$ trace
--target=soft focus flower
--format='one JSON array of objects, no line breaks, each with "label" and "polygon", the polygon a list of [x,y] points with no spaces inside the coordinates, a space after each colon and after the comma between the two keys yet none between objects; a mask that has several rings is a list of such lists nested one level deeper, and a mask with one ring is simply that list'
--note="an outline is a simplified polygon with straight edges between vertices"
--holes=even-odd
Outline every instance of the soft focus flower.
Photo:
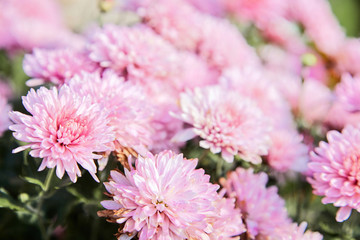
[{"label": "soft focus flower", "polygon": [[125,82],[123,78],[118,77],[113,71],[107,70],[100,77],[100,73],[88,73],[84,72],[80,75],[78,75],[71,79],[68,84],[72,90],[78,95],[88,97],[93,103],[97,103],[101,106],[103,110],[109,112],[107,124],[113,129],[115,135],[115,139],[122,147],[130,147],[136,149],[140,152],[144,147],[152,143],[151,136],[153,132],[151,126],[151,122],[153,114],[153,107],[150,103],[146,101],[144,92],[140,85],[137,85],[132,82]]},{"label": "soft focus flower", "polygon": [[102,205],[107,209],[114,210],[114,215],[111,217],[119,224],[125,224],[120,233],[129,233],[138,232],[139,240],[152,239],[208,239],[207,233],[209,225],[206,221],[206,215],[215,210],[211,203],[218,198],[216,191],[219,185],[214,185],[209,182],[209,176],[204,174],[204,169],[195,169],[198,160],[188,160],[184,159],[182,154],[177,155],[169,151],[164,151],[155,156],[149,153],[144,158],[139,156],[135,163],[136,168],[129,171],[125,168],[125,176],[116,171],[111,171],[111,178],[109,182],[105,183],[106,190],[113,196],[113,200],[102,201]]},{"label": "soft focus flower", "polygon": [[8,115],[8,114],[11,109],[7,102],[7,97],[0,93],[0,138],[3,134],[5,130],[6,131],[10,125],[10,121]]},{"label": "soft focus flower", "polygon": [[51,82],[58,85],[61,85],[65,83],[71,78],[77,74],[81,73],[82,71],[89,72],[94,72],[98,67],[94,62],[90,61],[85,54],[79,51],[71,49],[57,49],[53,50],[41,49],[34,49],[32,53],[25,55],[23,66],[25,73],[33,79],[27,80],[27,85],[32,86],[40,85],[47,82]]},{"label": "soft focus flower", "polygon": [[239,238],[234,237],[240,235],[247,230],[244,225],[242,219],[242,215],[239,209],[235,207],[235,198],[219,198],[218,200],[214,201],[213,205],[215,209],[212,215],[208,216],[207,222],[211,224],[213,231],[209,234],[210,240],[234,240]]},{"label": "soft focus flower", "polygon": [[114,137],[112,133],[112,129],[108,126],[107,112],[102,110],[100,106],[92,103],[90,97],[80,97],[76,95],[65,85],[59,90],[55,87],[50,90],[43,87],[36,91],[31,89],[27,96],[23,97],[23,104],[26,109],[32,116],[26,115],[19,112],[10,112],[10,118],[15,124],[10,126],[10,130],[14,131],[13,136],[19,140],[30,144],[13,149],[14,154],[31,147],[30,155],[34,157],[44,158],[38,170],[42,171],[45,167],[52,168],[56,167],[56,173],[59,178],[63,177],[65,170],[73,183],[77,181],[77,176],[81,176],[81,172],[78,166],[78,163],[84,168],[98,181],[96,174],[96,166],[93,159],[98,159],[102,157],[93,152],[100,152],[107,151],[109,142],[113,141]]},{"label": "soft focus flower", "polygon": [[169,76],[173,75],[174,67],[174,61],[176,61],[176,51],[172,46],[160,37],[155,34],[152,30],[144,26],[140,25],[132,27],[121,27],[113,25],[106,25],[103,29],[96,31],[90,38],[89,50],[90,52],[89,56],[91,60],[98,63],[102,68],[110,68],[122,75],[128,80],[139,82],[161,80],[169,80]]},{"label": "soft focus flower", "polygon": [[306,145],[302,143],[303,137],[296,132],[296,131],[292,129],[285,129],[277,129],[271,132],[270,136],[271,138],[272,144],[270,148],[266,159],[269,165],[276,170],[282,172],[286,171],[291,170],[302,172],[306,170],[307,166],[308,158],[308,149]]},{"label": "soft focus flower", "polygon": [[260,67],[249,66],[241,69],[235,68],[226,69],[223,73],[220,79],[220,83],[229,89],[235,90],[242,96],[249,98],[256,103],[256,104],[262,111],[267,118],[270,119],[270,124],[275,127],[288,128],[293,127],[293,119],[291,114],[290,107],[286,102],[283,97],[274,85],[272,81],[271,82]]},{"label": "soft focus flower", "polygon": [[9,50],[21,48],[21,49],[30,50],[35,47],[45,47],[66,46],[73,43],[71,42],[77,38],[66,29],[62,19],[60,6],[58,6],[56,2],[51,0],[10,0],[8,1],[0,1],[0,7],[1,11],[0,18],[0,48],[4,48]]},{"label": "soft focus flower", "polygon": [[266,155],[270,144],[269,135],[270,128],[267,119],[257,107],[256,104],[249,99],[238,94],[237,92],[216,85],[203,88],[196,88],[192,91],[181,94],[180,103],[181,113],[177,116],[184,121],[194,126],[184,130],[174,137],[175,140],[184,141],[191,139],[197,135],[201,137],[200,146],[204,148],[209,149],[214,153],[221,153],[223,158],[228,162],[232,162],[235,155],[239,154],[243,159],[254,163],[261,163],[261,155]]},{"label": "soft focus flower", "polygon": [[132,1],[129,8],[137,11],[144,23],[151,28],[157,33],[180,49],[183,49],[195,52],[213,68],[221,71],[224,67],[239,66],[245,63],[249,63],[258,64],[259,62],[254,50],[249,46],[244,38],[235,27],[228,20],[218,18],[199,12],[192,6],[186,2],[181,0],[162,0],[158,1],[150,0],[141,1]]},{"label": "soft focus flower", "polygon": [[248,45],[245,39],[234,25],[230,24],[230,22],[225,19],[220,19],[210,16],[202,16],[198,23],[202,35],[199,41],[196,51],[200,57],[207,61],[210,66],[220,71],[226,68],[235,67],[241,67],[245,65],[259,65],[259,60],[253,48]]},{"label": "soft focus flower", "polygon": [[291,221],[287,216],[287,213],[284,200],[280,198],[277,192],[277,188],[273,186],[274,187],[265,188],[269,177],[264,173],[254,174],[252,169],[244,170],[246,169],[238,168],[236,170],[228,174],[227,179],[220,179],[221,183],[226,190],[227,196],[236,198],[237,207],[239,207],[244,217],[244,221],[247,229],[247,236],[251,239],[272,239],[278,236],[277,229],[289,225]]},{"label": "soft focus flower", "polygon": [[328,55],[333,56],[337,54],[338,50],[342,45],[345,39],[345,35],[333,12],[332,14],[330,3],[326,0],[319,0],[315,1],[309,0],[294,0],[289,4],[290,8],[290,18],[303,24],[305,31],[308,35],[314,42],[317,48],[322,52]]},{"label": "soft focus flower", "polygon": [[360,68],[358,64],[353,64],[360,61],[360,39],[358,38],[347,38],[343,43],[341,47],[339,48],[337,53],[334,57],[336,61],[337,65],[337,69],[338,68],[340,72],[350,72],[350,73],[359,75],[360,73]]},{"label": "soft focus flower", "polygon": [[338,100],[339,103],[341,103],[345,110],[352,112],[356,112],[360,110],[360,77],[353,77],[349,74],[344,74],[342,77],[341,81],[336,87],[336,96]]},{"label": "soft focus flower", "polygon": [[299,226],[295,223],[294,223],[288,226],[277,229],[280,235],[276,237],[278,238],[274,238],[273,240],[322,240],[323,236],[319,233],[317,232],[313,232],[308,230],[305,232],[307,226],[307,222],[302,222]]},{"label": "soft focus flower", "polygon": [[360,212],[359,173],[359,159],[360,151],[359,147],[360,141],[360,130],[358,126],[347,125],[341,133],[335,130],[327,132],[327,137],[328,143],[324,142],[320,142],[319,146],[311,155],[311,160],[309,164],[309,169],[313,172],[312,177],[308,178],[313,188],[313,193],[320,196],[325,196],[321,201],[325,204],[331,203],[340,208],[337,213],[336,220],[339,222],[345,221],[350,216],[352,208]]},{"label": "soft focus flower", "polygon": [[331,128],[340,130],[346,126],[346,125],[350,124],[354,125],[360,122],[360,112],[350,112],[345,109],[343,105],[343,104],[338,101],[339,99],[337,98],[331,107],[329,111],[326,116],[325,121],[326,125],[330,126]]},{"label": "soft focus flower", "polygon": [[299,112],[304,119],[307,123],[311,124],[324,121],[327,114],[330,109],[333,99],[333,95],[331,91],[328,87],[317,81],[312,79],[306,79],[302,86],[302,90],[299,101]]}]

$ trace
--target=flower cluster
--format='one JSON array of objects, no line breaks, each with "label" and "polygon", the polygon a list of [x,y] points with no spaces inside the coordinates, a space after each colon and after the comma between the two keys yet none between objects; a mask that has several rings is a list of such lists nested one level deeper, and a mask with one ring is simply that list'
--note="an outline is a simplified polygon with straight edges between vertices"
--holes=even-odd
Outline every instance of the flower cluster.
[{"label": "flower cluster", "polygon": [[[13,97],[9,87],[0,83],[0,136],[7,129],[11,130],[18,144],[13,153],[28,149],[31,157],[38,158],[38,170],[53,169],[60,180],[66,174],[74,184],[87,171],[99,183],[110,173],[109,180],[104,183],[110,199],[101,202],[104,209],[97,214],[119,225],[118,239],[188,239],[223,240],[246,239],[292,240],[323,239],[320,233],[305,230],[308,223],[311,229],[321,230],[312,218],[300,224],[293,220],[304,220],[286,209],[287,196],[278,195],[278,189],[287,189],[287,181],[298,181],[313,187],[313,194],[323,196],[322,203],[340,207],[335,220],[346,221],[353,209],[360,211],[360,176],[359,172],[360,142],[360,66],[360,39],[347,38],[326,0],[295,0],[291,3],[286,0],[211,0],[205,1],[183,0],[126,0],[119,6],[112,0],[100,1],[101,9],[104,13],[114,6],[113,13],[118,16],[124,11],[135,16],[135,23],[129,24],[101,20],[101,26],[87,27],[86,33],[72,33],[65,25],[57,5],[49,0],[0,1],[0,47],[5,58],[15,62],[16,56],[23,54],[23,70],[28,77],[26,85],[32,87],[22,99],[23,111],[14,100],[14,112],[8,103]],[[312,192],[301,189],[301,194],[312,200]],[[50,179],[46,178],[46,184],[38,184],[46,193]],[[37,212],[37,219],[47,215]],[[108,169],[117,165],[117,170]]]}]

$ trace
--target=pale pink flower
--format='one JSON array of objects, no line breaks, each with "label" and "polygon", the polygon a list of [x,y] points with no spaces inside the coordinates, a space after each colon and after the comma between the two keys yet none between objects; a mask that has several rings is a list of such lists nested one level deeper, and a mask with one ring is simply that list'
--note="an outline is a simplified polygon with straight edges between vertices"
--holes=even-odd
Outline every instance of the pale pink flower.
[{"label": "pale pink flower", "polygon": [[340,130],[346,126],[348,124],[352,124],[352,125],[356,124],[360,122],[360,112],[350,112],[344,108],[343,104],[338,101],[340,99],[335,99],[335,101],[328,112],[324,121],[324,123],[334,129],[334,128]]},{"label": "pale pink flower", "polygon": [[360,68],[359,64],[353,64],[360,61],[360,39],[358,38],[347,38],[343,43],[343,45],[339,48],[337,53],[334,57],[337,64],[337,68],[338,68],[340,72],[349,72],[353,74],[360,74]]},{"label": "pale pink flower", "polygon": [[7,97],[5,98],[9,98],[13,97],[13,91],[9,84],[5,81],[2,81],[1,77],[0,80],[0,96]]},{"label": "pale pink flower", "polygon": [[326,0],[319,0],[315,1],[309,0],[294,0],[289,4],[290,8],[290,18],[301,23],[304,27],[307,34],[314,42],[319,50],[324,53],[331,56],[335,56],[342,45],[345,39],[345,35],[342,29],[335,16],[332,12],[329,2]]},{"label": "pale pink flower", "polygon": [[353,77],[349,74],[343,74],[341,81],[336,87],[336,96],[339,103],[343,106],[345,110],[352,112],[355,112],[360,111],[360,77]]},{"label": "pale pink flower", "polygon": [[311,160],[308,165],[313,174],[308,179],[313,188],[313,193],[320,196],[324,196],[322,203],[327,204],[332,203],[335,207],[340,207],[335,218],[339,223],[349,218],[352,208],[360,212],[359,169],[359,156],[360,152],[359,148],[360,140],[360,133],[359,124],[355,127],[351,125],[348,125],[340,132],[333,130],[328,132],[327,137],[328,143],[324,142],[320,142],[319,146],[311,155]]},{"label": "pale pink flower", "polygon": [[220,17],[224,15],[224,10],[221,5],[219,0],[186,0],[184,1],[190,4],[199,11],[208,14]]},{"label": "pale pink flower", "polygon": [[89,49],[90,53],[89,58],[104,68],[110,68],[122,75],[128,80],[140,82],[160,80],[169,80],[169,76],[173,75],[175,65],[174,63],[177,59],[177,53],[173,47],[147,27],[140,25],[132,27],[121,27],[113,25],[106,25],[103,29],[96,31],[90,39]]},{"label": "pale pink flower", "polygon": [[55,1],[49,0],[10,0],[6,1],[0,1],[0,7],[1,11],[0,18],[0,48],[4,48],[9,50],[21,48],[21,49],[30,50],[35,47],[53,47],[61,45],[64,46],[69,44],[68,40],[73,40],[74,36],[67,30],[65,25],[62,20],[61,11],[60,7]]},{"label": "pale pink flower", "polygon": [[137,233],[140,240],[153,239],[155,240],[160,239],[208,239],[207,234],[211,231],[210,224],[205,221],[208,214],[215,210],[211,203],[218,198],[216,191],[219,186],[209,183],[209,175],[204,175],[204,169],[195,169],[198,160],[185,160],[182,154],[177,155],[169,151],[164,151],[155,156],[149,153],[144,158],[140,157],[134,161],[136,168],[129,171],[125,168],[125,176],[117,171],[111,171],[111,180],[104,184],[108,192],[113,195],[113,200],[101,201],[102,205],[107,209],[114,210],[121,210],[117,217],[116,222],[124,225],[122,232],[127,233]]},{"label": "pale pink flower", "polygon": [[42,49],[34,49],[31,54],[26,54],[24,60],[23,64],[23,68],[25,73],[33,79],[27,80],[27,85],[32,86],[40,85],[49,82],[53,83],[57,85],[61,85],[65,83],[70,79],[77,74],[81,73],[82,71],[89,72],[93,72],[99,67],[87,57],[83,52],[72,49],[56,49],[52,50]]},{"label": "pale pink flower", "polygon": [[239,236],[246,231],[245,225],[242,220],[242,215],[239,208],[235,208],[235,198],[222,198],[222,197],[212,203],[215,209],[214,214],[207,217],[207,222],[211,224],[213,231],[209,234],[210,240],[232,240],[239,239],[238,235]]},{"label": "pale pink flower", "polygon": [[277,128],[289,128],[293,127],[293,120],[289,104],[288,104],[272,82],[268,78],[265,71],[262,71],[261,67],[248,66],[241,69],[236,68],[226,69],[223,73],[220,79],[220,83],[229,89],[235,90],[237,92],[242,96],[249,98],[256,103],[256,104],[262,111],[266,117],[270,119],[270,124]]},{"label": "pale pink flower", "polygon": [[266,158],[269,165],[274,169],[281,172],[292,170],[296,171],[303,172],[307,169],[308,157],[308,153],[309,149],[303,142],[302,144],[303,137],[297,133],[295,129],[282,128],[273,130],[270,135],[272,144],[269,150],[269,152]]},{"label": "pale pink flower", "polygon": [[181,0],[147,0],[143,1],[135,1],[133,9],[137,11],[145,24],[153,29],[157,33],[180,49],[184,49],[192,51],[196,53],[210,65],[211,67],[221,71],[223,67],[240,66],[245,63],[251,63],[258,64],[259,61],[253,48],[248,45],[246,41],[236,27],[227,20],[214,17],[198,11],[188,3]]},{"label": "pale pink flower", "polygon": [[290,225],[281,227],[280,229],[277,229],[279,234],[280,235],[273,239],[271,238],[268,240],[321,240],[324,238],[323,237],[320,233],[316,232],[311,232],[313,231],[308,230],[305,232],[307,226],[307,222],[303,222],[299,225],[295,223],[294,223]]},{"label": "pale pink flower", "polygon": [[283,17],[287,15],[288,2],[285,0],[220,0],[226,11],[234,15],[243,20],[254,21],[256,25],[257,25],[261,28],[267,23],[272,20],[274,16]]},{"label": "pale pink flower", "polygon": [[69,87],[78,95],[90,98],[92,102],[101,105],[102,109],[109,112],[108,117],[109,120],[107,124],[112,128],[115,135],[115,139],[121,146],[141,149],[152,143],[151,137],[153,133],[151,125],[151,121],[153,116],[153,106],[146,100],[146,96],[140,85],[137,85],[132,82],[125,82],[124,78],[118,77],[113,71],[107,70],[100,77],[100,73],[84,73],[77,75],[68,82]]},{"label": "pale pink flower", "polygon": [[202,34],[201,38],[199,41],[196,51],[199,56],[208,62],[209,65],[217,70],[223,70],[224,68],[235,67],[241,67],[245,65],[259,65],[259,60],[253,48],[247,44],[246,40],[235,26],[225,19],[220,19],[210,16],[203,15],[197,24]]},{"label": "pale pink flower", "polygon": [[44,158],[38,170],[42,171],[45,167],[52,168],[56,167],[56,173],[59,178],[63,177],[65,170],[73,183],[77,181],[77,176],[81,176],[81,172],[78,166],[78,163],[89,172],[97,182],[96,171],[96,166],[93,159],[98,159],[102,157],[94,152],[100,152],[107,151],[109,142],[113,141],[114,137],[112,133],[112,129],[108,127],[107,112],[103,111],[99,105],[91,103],[90,97],[81,97],[76,95],[65,85],[58,90],[55,87],[50,90],[43,87],[36,91],[32,88],[29,92],[23,99],[23,104],[26,109],[31,115],[30,116],[19,112],[10,112],[10,118],[15,124],[10,126],[10,130],[14,131],[13,136],[19,140],[30,144],[19,147],[12,151],[16,153],[31,147],[30,155],[34,157]]},{"label": "pale pink flower", "polygon": [[11,108],[7,101],[7,97],[4,95],[0,93],[0,138],[6,130],[7,130],[11,123],[9,118],[8,116],[9,111],[10,113]]},{"label": "pale pink flower", "polygon": [[333,94],[329,88],[321,83],[315,80],[311,79],[306,79],[303,84],[301,93],[299,101],[299,113],[302,118],[309,124],[318,123],[324,121],[331,107],[334,98]]},{"label": "pale pink flower", "polygon": [[238,168],[236,170],[228,174],[227,180],[223,179],[220,180],[221,184],[226,190],[227,196],[236,198],[237,207],[239,207],[243,215],[245,224],[247,229],[247,236],[251,239],[266,239],[278,236],[276,229],[280,227],[287,226],[292,221],[288,218],[284,200],[277,194],[277,188],[273,186],[268,188],[266,186],[268,179],[267,175],[264,173],[253,174],[253,169],[244,170],[246,169]]},{"label": "pale pink flower", "polygon": [[180,49],[184,49],[194,51],[196,49],[202,34],[199,27],[199,22],[201,15],[194,7],[182,0],[135,0],[133,1],[128,1],[131,3],[126,5],[127,8],[136,11],[142,19],[143,22],[157,33]]},{"label": "pale pink flower", "polygon": [[180,103],[181,113],[176,116],[193,126],[182,131],[175,136],[173,140],[184,141],[189,140],[197,135],[201,137],[200,146],[204,148],[209,149],[214,153],[221,153],[223,158],[228,162],[232,162],[235,155],[239,154],[243,159],[255,163],[261,163],[261,155],[266,155],[270,144],[269,134],[270,128],[267,119],[253,101],[235,92],[217,85],[200,88],[196,88],[192,91],[181,94]]}]

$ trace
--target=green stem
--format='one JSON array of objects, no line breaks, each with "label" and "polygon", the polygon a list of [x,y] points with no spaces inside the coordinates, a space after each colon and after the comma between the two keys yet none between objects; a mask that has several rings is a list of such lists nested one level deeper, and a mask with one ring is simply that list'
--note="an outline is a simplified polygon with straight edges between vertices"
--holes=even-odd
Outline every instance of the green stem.
[{"label": "green stem", "polygon": [[48,240],[51,238],[46,230],[44,222],[43,215],[41,211],[43,203],[45,198],[45,194],[49,189],[52,177],[53,177],[55,171],[55,167],[49,170],[44,183],[44,188],[42,192],[40,193],[37,207],[37,211],[38,223],[42,237],[43,240]]},{"label": "green stem", "polygon": [[55,171],[55,167],[51,169],[50,170],[47,175],[45,180],[44,187],[44,193],[48,191],[49,189],[49,185],[50,187],[51,180],[53,176]]}]

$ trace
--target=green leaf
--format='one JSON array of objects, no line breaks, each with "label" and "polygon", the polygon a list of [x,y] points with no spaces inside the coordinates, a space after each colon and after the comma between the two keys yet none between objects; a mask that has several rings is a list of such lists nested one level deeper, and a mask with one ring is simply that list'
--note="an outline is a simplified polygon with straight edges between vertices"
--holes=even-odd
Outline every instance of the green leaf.
[{"label": "green leaf", "polygon": [[32,184],[34,184],[40,186],[43,191],[45,190],[45,187],[43,183],[38,179],[30,177],[25,177],[27,176],[21,178],[28,182]]},{"label": "green leaf", "polygon": [[0,208],[8,208],[15,211],[19,211],[23,212],[30,213],[28,210],[23,207],[12,198],[9,194],[4,188],[0,188]]}]

